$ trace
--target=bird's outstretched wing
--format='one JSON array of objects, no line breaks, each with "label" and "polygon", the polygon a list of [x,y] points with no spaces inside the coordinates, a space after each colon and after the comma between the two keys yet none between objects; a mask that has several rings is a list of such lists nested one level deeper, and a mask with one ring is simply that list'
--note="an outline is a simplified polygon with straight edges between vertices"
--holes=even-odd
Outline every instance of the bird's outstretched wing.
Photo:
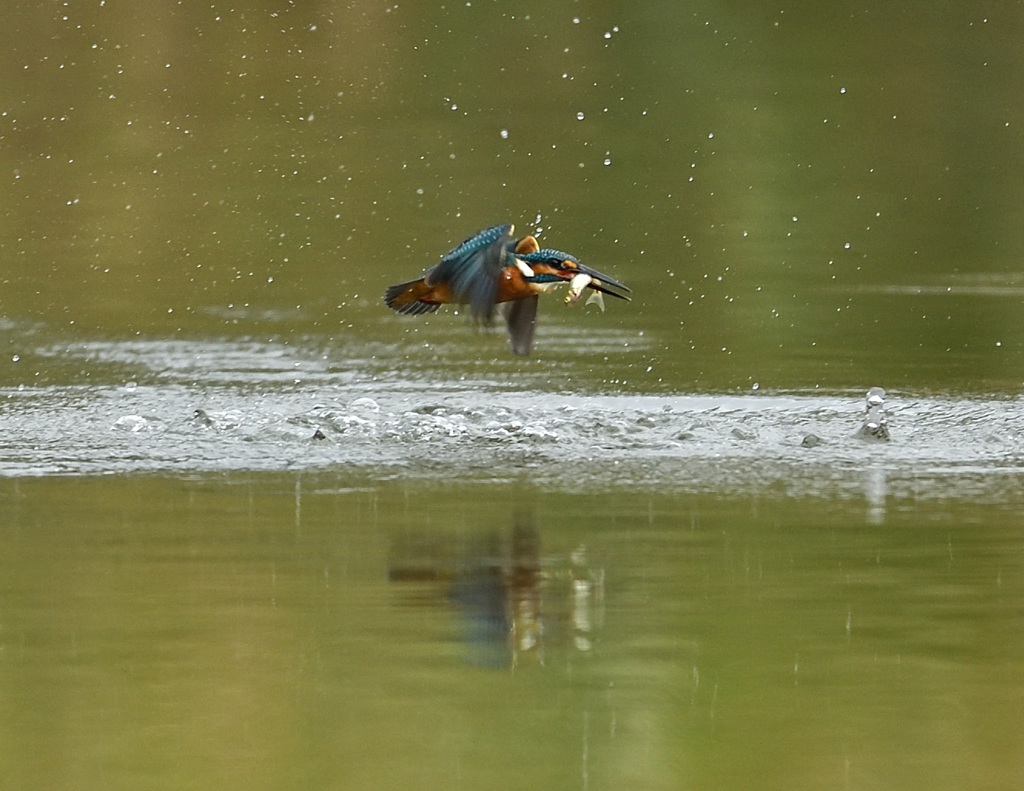
[{"label": "bird's outstretched wing", "polygon": [[512,233],[515,227],[509,223],[484,230],[465,240],[444,256],[441,261],[425,274],[426,285],[448,284],[456,302],[469,304],[474,319],[487,324],[492,320],[496,302],[499,279],[504,268],[510,260],[509,256],[516,246]]},{"label": "bird's outstretched wing", "polygon": [[502,303],[502,312],[506,321],[511,347],[514,354],[521,356],[529,356],[535,334],[538,303],[539,299],[537,294],[523,299]]}]

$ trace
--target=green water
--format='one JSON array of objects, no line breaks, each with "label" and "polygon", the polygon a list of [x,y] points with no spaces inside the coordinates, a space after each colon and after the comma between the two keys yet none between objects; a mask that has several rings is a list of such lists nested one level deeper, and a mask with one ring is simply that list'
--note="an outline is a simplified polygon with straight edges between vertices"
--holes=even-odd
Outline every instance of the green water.
[{"label": "green water", "polygon": [[[818,5],[541,3],[188,5],[10,3],[0,37],[0,746],[0,788],[700,788],[1002,789],[1022,786],[1021,671],[1024,325],[1022,9],[1007,3]],[[599,311],[544,298],[533,358],[512,358],[501,331],[479,332],[449,309],[423,320],[396,316],[380,303],[386,285],[413,277],[473,231],[506,220],[630,285],[635,299]],[[856,438],[868,387],[884,386],[892,442],[868,444]]]},{"label": "green water", "polygon": [[1019,510],[1005,506],[901,502],[882,523],[867,518],[870,504],[757,496],[561,493],[511,486],[373,484],[349,477],[276,475],[189,480],[147,477],[8,481],[2,484],[2,758],[4,787],[265,788],[792,787],[1011,788],[1021,780],[1020,725],[1024,572],[1019,556]]},{"label": "green water", "polygon": [[559,326],[621,331],[646,343],[618,354],[618,376],[604,371],[601,380],[643,390],[818,386],[1017,390],[1022,379],[1020,174],[1020,10],[1012,6],[871,3],[825,9],[655,3],[627,11],[607,5],[543,4],[298,5],[186,8],[152,1],[125,13],[109,3],[61,10],[16,3],[8,12],[0,103],[5,207],[0,217],[4,315],[20,330],[39,324],[62,337],[219,334],[287,338],[297,333],[438,344],[468,334],[464,323],[447,316],[402,322],[380,311],[382,289],[431,265],[454,244],[481,227],[508,220],[632,285],[636,301],[599,316],[545,304],[537,347],[541,359],[559,355]]}]

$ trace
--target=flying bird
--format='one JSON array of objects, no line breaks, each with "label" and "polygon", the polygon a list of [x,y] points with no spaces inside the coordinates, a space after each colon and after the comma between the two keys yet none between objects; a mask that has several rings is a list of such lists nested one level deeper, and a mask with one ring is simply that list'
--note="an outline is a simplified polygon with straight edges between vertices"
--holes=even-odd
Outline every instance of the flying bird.
[{"label": "flying bird", "polygon": [[570,284],[566,304],[578,301],[584,289],[594,290],[587,302],[596,301],[603,308],[602,293],[629,301],[630,289],[616,280],[584,265],[574,256],[555,249],[541,249],[535,237],[530,234],[516,240],[512,223],[483,230],[463,241],[418,279],[390,286],[385,293],[385,304],[400,314],[417,315],[434,312],[443,304],[468,304],[474,321],[481,324],[491,324],[496,310],[500,310],[506,322],[513,354],[525,356],[530,353],[535,331],[539,295],[563,284]]}]

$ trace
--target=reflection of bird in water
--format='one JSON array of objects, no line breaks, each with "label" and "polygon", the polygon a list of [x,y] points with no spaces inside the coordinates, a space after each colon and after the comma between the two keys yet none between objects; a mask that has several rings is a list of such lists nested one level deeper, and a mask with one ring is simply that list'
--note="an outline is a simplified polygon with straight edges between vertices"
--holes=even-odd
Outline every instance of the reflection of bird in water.
[{"label": "reflection of bird in water", "polygon": [[460,608],[464,638],[469,647],[472,664],[498,668],[508,663],[508,638],[511,628],[505,572],[497,535],[492,534],[485,537],[471,553],[460,560],[450,591],[450,599]]},{"label": "reflection of bird in water", "polygon": [[502,551],[497,534],[491,534],[483,540],[477,550],[464,558],[460,564],[452,587],[451,598],[461,608],[466,639],[471,649],[472,662],[487,666],[501,666],[516,662],[524,656],[536,656],[539,660],[542,647],[540,541],[534,526],[517,521],[513,528],[507,554]]},{"label": "reflection of bird in water", "polygon": [[542,635],[540,541],[538,531],[530,524],[517,520],[512,532],[511,559],[507,581],[514,656],[540,648]]},{"label": "reflection of bird in water", "polygon": [[[584,546],[571,553],[571,567],[559,569],[555,560],[546,561],[553,569],[542,570],[540,535],[531,519],[518,516],[507,539],[494,530],[471,539],[467,545],[453,545],[438,538],[407,538],[393,547],[388,576],[392,582],[444,584],[446,600],[458,608],[469,663],[486,667],[515,666],[527,658],[543,665],[547,625],[572,624],[572,644],[576,651],[589,651],[599,618],[595,610],[602,600],[600,582],[604,576],[590,571]],[[424,591],[414,588],[413,604]]]},{"label": "reflection of bird in water", "polygon": [[866,393],[866,412],[862,426],[858,432],[858,436],[866,439],[878,441],[890,441],[890,436],[884,409],[885,390],[880,387],[873,387]]},{"label": "reflection of bird in water", "polygon": [[468,304],[475,321],[485,324],[491,323],[496,306],[500,306],[507,325],[513,352],[524,356],[530,353],[534,335],[539,295],[565,283],[571,284],[566,302],[575,302],[585,288],[593,289],[592,299],[604,293],[626,300],[630,289],[612,278],[586,266],[570,254],[551,249],[540,249],[535,237],[528,235],[517,240],[513,235],[514,225],[508,224],[486,229],[467,239],[448,253],[419,279],[390,286],[385,293],[386,305],[401,314],[418,315],[436,311],[441,304]]}]

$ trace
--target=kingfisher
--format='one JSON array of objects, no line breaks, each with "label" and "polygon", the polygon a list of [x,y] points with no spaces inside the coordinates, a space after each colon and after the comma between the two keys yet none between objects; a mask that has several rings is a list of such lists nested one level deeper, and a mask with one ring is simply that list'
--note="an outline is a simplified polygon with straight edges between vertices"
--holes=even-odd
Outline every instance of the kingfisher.
[{"label": "kingfisher", "polygon": [[498,309],[506,322],[513,354],[523,356],[529,355],[534,338],[539,295],[563,284],[569,283],[569,293],[565,300],[568,305],[577,301],[586,287],[594,291],[587,302],[596,301],[603,311],[602,293],[629,301],[631,290],[622,283],[583,264],[574,256],[555,249],[542,249],[532,234],[516,239],[512,223],[487,228],[468,238],[449,252],[420,278],[388,287],[384,296],[386,305],[400,314],[417,315],[435,312],[441,304],[468,304],[475,322],[489,325]]}]

